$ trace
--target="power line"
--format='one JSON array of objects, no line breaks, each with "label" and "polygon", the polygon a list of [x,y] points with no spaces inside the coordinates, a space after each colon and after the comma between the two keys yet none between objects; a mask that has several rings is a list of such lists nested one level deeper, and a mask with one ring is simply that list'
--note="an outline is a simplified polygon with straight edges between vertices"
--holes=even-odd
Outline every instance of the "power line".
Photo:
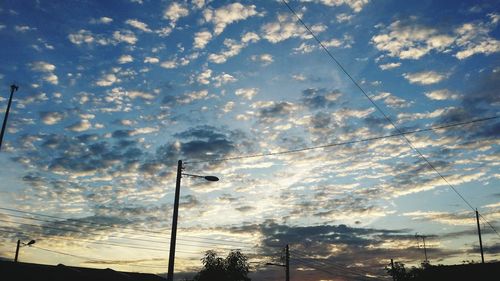
[{"label": "power line", "polygon": [[[325,266],[324,264],[320,264],[317,262],[313,260],[300,258],[300,257],[295,256],[291,261],[293,262],[294,260],[308,267],[325,272],[334,276],[339,275],[337,274],[332,272],[332,271],[324,269],[323,267]],[[348,274],[364,278],[364,279],[379,280],[381,280],[380,279],[376,277],[368,276],[352,271],[348,270],[344,268],[339,268],[335,269],[342,272],[340,273]]]},{"label": "power line", "polygon": [[[69,256],[90,261],[95,261],[99,262],[100,261],[109,262],[109,260],[102,259],[98,258],[94,258],[77,255],[72,254],[54,250],[48,249],[42,247],[31,245],[32,248],[34,248],[45,251],[62,255]],[[126,265],[130,265],[134,267],[159,268],[165,268],[165,266],[144,265],[140,264],[127,263]],[[109,264],[114,264],[120,266],[124,266],[118,263],[111,263]]]},{"label": "power line", "polygon": [[[124,239],[133,240],[150,243],[165,244],[165,241],[155,241],[147,239],[135,238],[134,237],[118,236],[107,234],[108,237],[119,239]],[[46,220],[29,217],[21,216],[10,214],[0,213],[7,216],[19,218],[23,219],[39,221],[57,224],[60,223],[64,225],[69,225],[66,223],[56,221]],[[44,228],[49,228],[57,230],[75,232],[86,234],[86,235],[91,234],[100,235],[100,233],[91,232],[71,229],[61,228],[57,228],[49,226],[43,225],[38,226]],[[216,244],[212,242],[193,241],[200,244],[191,244],[180,242],[179,245],[194,247],[209,247],[202,244]],[[225,250],[232,250],[236,247],[228,247],[225,245],[219,247],[220,243],[217,243],[217,248]],[[255,250],[254,248],[242,247],[238,248],[249,250]],[[68,224],[74,227],[75,225]],[[185,239],[180,241],[186,241]],[[192,240],[187,240],[190,241]]]},{"label": "power line", "polygon": [[[72,237],[70,238],[62,236],[52,237],[43,237],[46,239],[50,239],[54,240],[58,239],[76,242],[80,241],[95,244],[119,247],[130,248],[153,251],[164,252],[168,252],[168,249],[164,248],[164,249],[158,247],[154,248],[146,247],[135,244],[121,243],[107,242],[103,242],[99,240],[91,240],[82,238],[78,238]],[[184,251],[176,251],[179,252],[191,254],[199,254],[202,252]],[[39,225],[22,223],[22,225],[37,227],[41,227]],[[0,221],[4,222],[13,223],[17,223],[12,221],[2,220],[0,218]],[[60,228],[50,227],[45,227],[47,228],[57,230],[61,230]]]},{"label": "power line", "polygon": [[[328,55],[337,65],[341,70],[352,82],[363,94],[370,102],[382,115],[392,126],[401,136],[411,149],[415,151],[421,159],[425,161],[430,168],[444,181],[448,184],[448,186],[470,207],[475,213],[475,209],[462,195],[435,167],[412,143],[402,132],[399,128],[379,106],[375,102],[356,81],[343,66],[324,45],[314,33],[307,25],[302,19],[288,3],[286,0],[281,0],[307,30],[311,35]],[[488,223],[493,229],[494,229],[492,225]]]},{"label": "power line", "polygon": [[[10,208],[0,207],[1,210],[6,210],[8,211],[22,213],[31,215],[63,220],[70,221],[74,223],[87,224],[105,227],[108,229],[116,226],[112,224],[97,223],[80,219],[71,219],[55,216],[19,210]],[[248,242],[238,241],[234,241],[222,239],[209,238],[190,236],[184,236],[185,238],[180,238],[176,239],[184,241],[203,243],[219,245],[235,244],[235,246],[248,245],[253,245]],[[155,238],[159,238],[163,239],[171,236],[170,235],[160,231],[147,230],[125,226],[120,226],[120,228],[134,230],[147,233],[153,233],[162,234],[162,236],[154,235],[143,235]],[[203,240],[224,242],[223,243],[225,244],[213,242],[207,242]],[[203,241],[196,241],[191,239],[202,240]],[[136,233],[125,232],[125,233],[136,234]]]},{"label": "power line", "polygon": [[495,233],[500,237],[500,235],[490,222],[489,222],[483,217],[481,213],[479,213],[480,218],[490,226],[490,228],[492,228]]},{"label": "power line", "polygon": [[[340,263],[335,263],[326,261],[324,260],[322,260],[317,262],[322,262],[323,264],[335,267],[338,267],[351,269],[350,267],[344,264]],[[291,254],[298,255],[299,255],[305,258],[309,258],[310,254],[305,252],[294,249],[290,251],[293,253]],[[359,267],[355,267],[357,268],[353,268],[353,270],[361,271],[367,274],[373,274],[373,273],[363,269]]]},{"label": "power line", "polygon": [[183,163],[187,164],[191,164],[211,162],[221,162],[235,160],[272,156],[295,153],[311,150],[353,144],[372,141],[377,140],[418,133],[432,131],[466,125],[500,118],[500,116],[492,116],[490,117],[480,118],[467,121],[445,124],[423,129],[420,129],[403,132],[368,138],[356,140],[352,140],[343,142],[339,142],[322,145],[305,147],[297,149],[266,153],[258,154],[237,156],[233,157],[221,158],[216,158],[207,160],[191,161],[187,161]]},{"label": "power line", "polygon": [[374,273],[364,270],[358,267],[353,269],[352,270],[349,266],[342,264],[338,264],[321,260],[314,259],[314,260],[309,257],[308,254],[306,255],[299,253],[295,250],[293,250],[292,253],[293,256],[302,258],[308,260],[310,260],[323,265],[324,266],[329,266],[337,268],[341,270],[350,271],[348,272],[359,274],[357,271],[359,271],[365,274],[370,274],[370,275],[374,274]]}]

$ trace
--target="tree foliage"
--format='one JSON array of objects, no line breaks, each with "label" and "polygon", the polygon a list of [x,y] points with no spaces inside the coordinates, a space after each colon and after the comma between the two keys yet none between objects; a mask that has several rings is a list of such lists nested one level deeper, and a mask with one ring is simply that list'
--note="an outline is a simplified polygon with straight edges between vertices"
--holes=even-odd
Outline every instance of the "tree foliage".
[{"label": "tree foliage", "polygon": [[237,250],[230,252],[226,258],[219,257],[215,251],[211,250],[206,252],[204,257],[201,260],[203,264],[204,268],[194,277],[193,281],[250,281],[251,279],[247,276],[249,272],[249,267],[248,258],[239,251]]}]

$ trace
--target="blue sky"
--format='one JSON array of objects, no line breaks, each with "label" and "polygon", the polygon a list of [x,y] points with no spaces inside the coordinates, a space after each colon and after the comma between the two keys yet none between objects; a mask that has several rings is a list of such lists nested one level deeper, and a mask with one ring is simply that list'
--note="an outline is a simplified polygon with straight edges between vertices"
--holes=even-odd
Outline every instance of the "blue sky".
[{"label": "blue sky", "polygon": [[[297,257],[314,263],[347,264],[380,276],[389,258],[416,265],[424,258],[414,234],[429,235],[429,259],[434,263],[460,263],[464,260],[479,260],[474,212],[449,186],[453,187],[496,228],[500,229],[498,119],[405,135],[411,143],[435,167],[435,172],[401,136],[278,155],[232,159],[239,156],[258,155],[383,136],[398,132],[352,81],[348,78],[281,1],[155,1],[151,0],[89,1],[3,1],[0,5],[0,31],[3,47],[0,57],[1,106],[4,113],[11,83],[18,84],[1,153],[0,213],[1,227],[0,256],[11,258],[16,239],[37,238],[37,248],[22,248],[23,261],[54,264],[58,263],[160,273],[165,272],[177,159],[185,160],[186,173],[218,175],[222,180],[212,184],[188,177],[183,180],[178,238],[183,239],[175,268],[188,276],[199,269],[201,252],[218,246],[223,255],[228,247],[240,247],[252,258],[254,280],[282,280],[282,271],[262,265],[279,254],[279,248],[289,242]],[[375,103],[402,132],[498,116],[499,107],[500,55],[499,1],[387,1],[365,0],[303,0],[288,2],[314,34]],[[310,270],[297,259],[292,272],[299,280],[353,280],[352,268],[333,273]],[[499,236],[483,222],[486,260],[498,260]],[[72,221],[80,217],[85,223]]]}]

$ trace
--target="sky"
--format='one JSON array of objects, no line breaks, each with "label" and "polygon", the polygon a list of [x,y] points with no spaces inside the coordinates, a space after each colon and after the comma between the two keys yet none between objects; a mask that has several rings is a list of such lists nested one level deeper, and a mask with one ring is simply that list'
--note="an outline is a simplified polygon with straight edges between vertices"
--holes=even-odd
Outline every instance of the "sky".
[{"label": "sky", "polygon": [[0,3],[0,34],[3,46],[0,55],[0,110],[4,114],[13,82],[20,88],[15,92],[0,155],[0,258],[12,260],[17,240],[38,242],[20,250],[19,261],[49,264],[60,264],[162,274],[166,273],[177,161],[184,160],[184,173],[217,176],[221,181],[213,182],[186,176],[182,177],[176,261],[176,278],[190,277],[201,268],[200,258],[206,250],[215,249],[224,257],[230,249],[239,249],[250,258],[252,280],[283,280],[283,268],[264,265],[268,262],[282,262],[283,246],[290,244],[292,280],[358,280],[362,274],[370,280],[387,279],[384,268],[392,260],[418,266],[424,259],[422,241],[415,234],[426,236],[427,255],[431,264],[455,264],[480,259],[474,208],[480,212],[486,262],[500,260],[500,224],[499,117],[500,101],[500,1],[288,0],[291,10],[281,1],[169,1],[137,0],[21,1],[5,0]]}]

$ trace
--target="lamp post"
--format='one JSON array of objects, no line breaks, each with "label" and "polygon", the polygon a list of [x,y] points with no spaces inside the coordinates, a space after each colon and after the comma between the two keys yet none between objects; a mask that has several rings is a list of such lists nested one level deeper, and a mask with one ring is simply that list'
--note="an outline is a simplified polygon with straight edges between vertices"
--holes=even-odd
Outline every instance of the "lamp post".
[{"label": "lamp post", "polygon": [[22,246],[30,246],[34,244],[35,244],[36,241],[34,240],[30,240],[28,243],[21,243],[21,239],[17,241],[17,245],[16,249],[14,262],[16,262],[17,264],[18,260],[19,249],[21,246],[21,244],[23,245]]},{"label": "lamp post", "polygon": [[17,85],[13,84],[9,87],[11,87],[11,90],[9,99],[5,114],[1,131],[0,136],[0,151],[1,149],[2,142],[3,140],[4,134],[6,127],[8,117],[11,105],[14,92],[18,90],[19,87]]},{"label": "lamp post", "polygon": [[191,174],[182,173],[183,168],[182,165],[182,160],[179,160],[178,162],[176,182],[175,196],[173,214],[172,225],[170,241],[169,262],[168,266],[167,281],[173,281],[174,267],[175,255],[176,239],[177,227],[178,215],[179,201],[180,187],[182,175],[191,177],[202,178],[208,181],[218,181],[219,179],[214,176],[203,176]]}]

